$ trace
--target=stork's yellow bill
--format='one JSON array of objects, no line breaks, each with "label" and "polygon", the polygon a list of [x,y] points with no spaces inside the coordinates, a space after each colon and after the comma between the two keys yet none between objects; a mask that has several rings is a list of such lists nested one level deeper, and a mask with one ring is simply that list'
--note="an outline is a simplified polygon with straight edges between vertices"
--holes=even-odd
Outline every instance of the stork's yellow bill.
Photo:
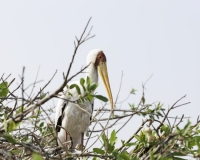
[{"label": "stork's yellow bill", "polygon": [[112,109],[114,108],[113,97],[112,99],[112,94],[109,81],[107,67],[106,62],[106,58],[105,54],[101,51],[100,51],[97,56],[96,58],[95,65],[98,69],[98,71],[102,79],[106,89],[107,93],[108,94],[111,106],[111,110]]}]

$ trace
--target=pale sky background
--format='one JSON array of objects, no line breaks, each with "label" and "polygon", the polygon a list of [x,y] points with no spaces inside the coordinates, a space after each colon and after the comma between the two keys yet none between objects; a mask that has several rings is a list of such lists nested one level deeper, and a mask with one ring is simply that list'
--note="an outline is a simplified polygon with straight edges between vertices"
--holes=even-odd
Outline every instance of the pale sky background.
[{"label": "pale sky background", "polygon": [[[37,86],[42,87],[50,78],[57,68],[58,72],[53,81],[47,89],[52,91],[58,87],[62,81],[62,72],[67,70],[74,49],[73,42],[76,36],[80,36],[90,16],[92,16],[92,20],[90,24],[93,28],[92,32],[96,37],[82,45],[76,57],[71,73],[71,75],[85,65],[87,53],[91,50],[97,48],[101,48],[106,55],[111,86],[114,99],[115,99],[118,91],[122,70],[124,74],[122,87],[119,99],[120,102],[126,98],[132,87],[138,90],[136,96],[132,96],[125,102],[121,106],[121,108],[128,108],[128,102],[137,104],[141,95],[142,89],[142,85],[153,73],[153,77],[148,82],[146,86],[146,100],[148,104],[157,101],[161,101],[167,109],[171,104],[187,93],[187,97],[182,102],[191,102],[191,104],[180,108],[173,111],[171,115],[180,115],[190,116],[194,123],[199,114],[200,100],[200,73],[199,75],[200,64],[200,1],[196,0],[166,0],[122,1],[113,0],[107,1],[103,0],[99,1],[86,0],[82,1],[36,0],[28,1],[22,0],[14,1],[0,0],[0,74],[5,73],[7,74],[12,73],[12,78],[16,77],[19,84],[20,80],[18,76],[22,71],[22,67],[26,66],[25,79],[25,84],[28,85],[34,81],[39,66],[40,66],[39,79],[45,80]],[[129,126],[124,129],[125,132],[119,135],[129,137],[134,131],[134,126],[142,122],[133,120]],[[97,90],[99,94],[107,95],[101,80],[100,85]],[[75,80],[85,76],[83,74],[73,80]],[[98,108],[100,103],[96,101],[96,108]]]}]

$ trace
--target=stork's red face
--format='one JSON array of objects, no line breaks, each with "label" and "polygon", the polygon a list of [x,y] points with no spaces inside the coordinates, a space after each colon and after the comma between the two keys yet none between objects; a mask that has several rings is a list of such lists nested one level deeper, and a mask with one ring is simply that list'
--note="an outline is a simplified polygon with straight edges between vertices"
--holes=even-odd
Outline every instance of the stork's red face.
[{"label": "stork's red face", "polygon": [[95,66],[98,67],[101,61],[102,62],[106,62],[106,56],[105,55],[101,50],[97,55],[95,63]]},{"label": "stork's red face", "polygon": [[106,61],[106,57],[105,55],[101,50],[97,55],[95,62],[95,65],[98,69],[100,75],[106,88],[107,94],[108,94],[111,105],[111,109],[115,108],[114,107],[113,99],[112,96],[112,92],[111,92],[109,80],[108,75]]}]

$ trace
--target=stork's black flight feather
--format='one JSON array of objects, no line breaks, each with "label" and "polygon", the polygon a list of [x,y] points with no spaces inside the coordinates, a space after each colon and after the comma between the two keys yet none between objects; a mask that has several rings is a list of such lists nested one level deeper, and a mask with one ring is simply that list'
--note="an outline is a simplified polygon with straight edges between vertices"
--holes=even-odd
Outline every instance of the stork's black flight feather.
[{"label": "stork's black flight feather", "polygon": [[58,119],[56,126],[56,131],[57,133],[60,132],[61,127],[59,126],[62,126],[62,122],[64,115],[64,113],[63,113],[67,104],[67,102],[64,102],[62,109],[62,113]]}]

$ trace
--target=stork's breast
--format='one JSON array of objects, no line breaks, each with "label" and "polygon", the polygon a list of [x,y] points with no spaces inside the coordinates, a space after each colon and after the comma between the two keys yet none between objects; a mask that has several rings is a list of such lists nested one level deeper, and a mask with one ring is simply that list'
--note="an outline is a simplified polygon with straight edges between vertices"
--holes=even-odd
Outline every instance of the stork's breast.
[{"label": "stork's breast", "polygon": [[67,130],[70,134],[72,138],[79,136],[80,136],[80,133],[82,133],[86,131],[90,124],[90,119],[92,112],[92,106],[90,102],[85,103],[87,104],[83,104],[79,105],[79,107],[75,104],[71,103],[66,107],[65,112],[65,118],[63,120],[63,127],[67,129]]}]

